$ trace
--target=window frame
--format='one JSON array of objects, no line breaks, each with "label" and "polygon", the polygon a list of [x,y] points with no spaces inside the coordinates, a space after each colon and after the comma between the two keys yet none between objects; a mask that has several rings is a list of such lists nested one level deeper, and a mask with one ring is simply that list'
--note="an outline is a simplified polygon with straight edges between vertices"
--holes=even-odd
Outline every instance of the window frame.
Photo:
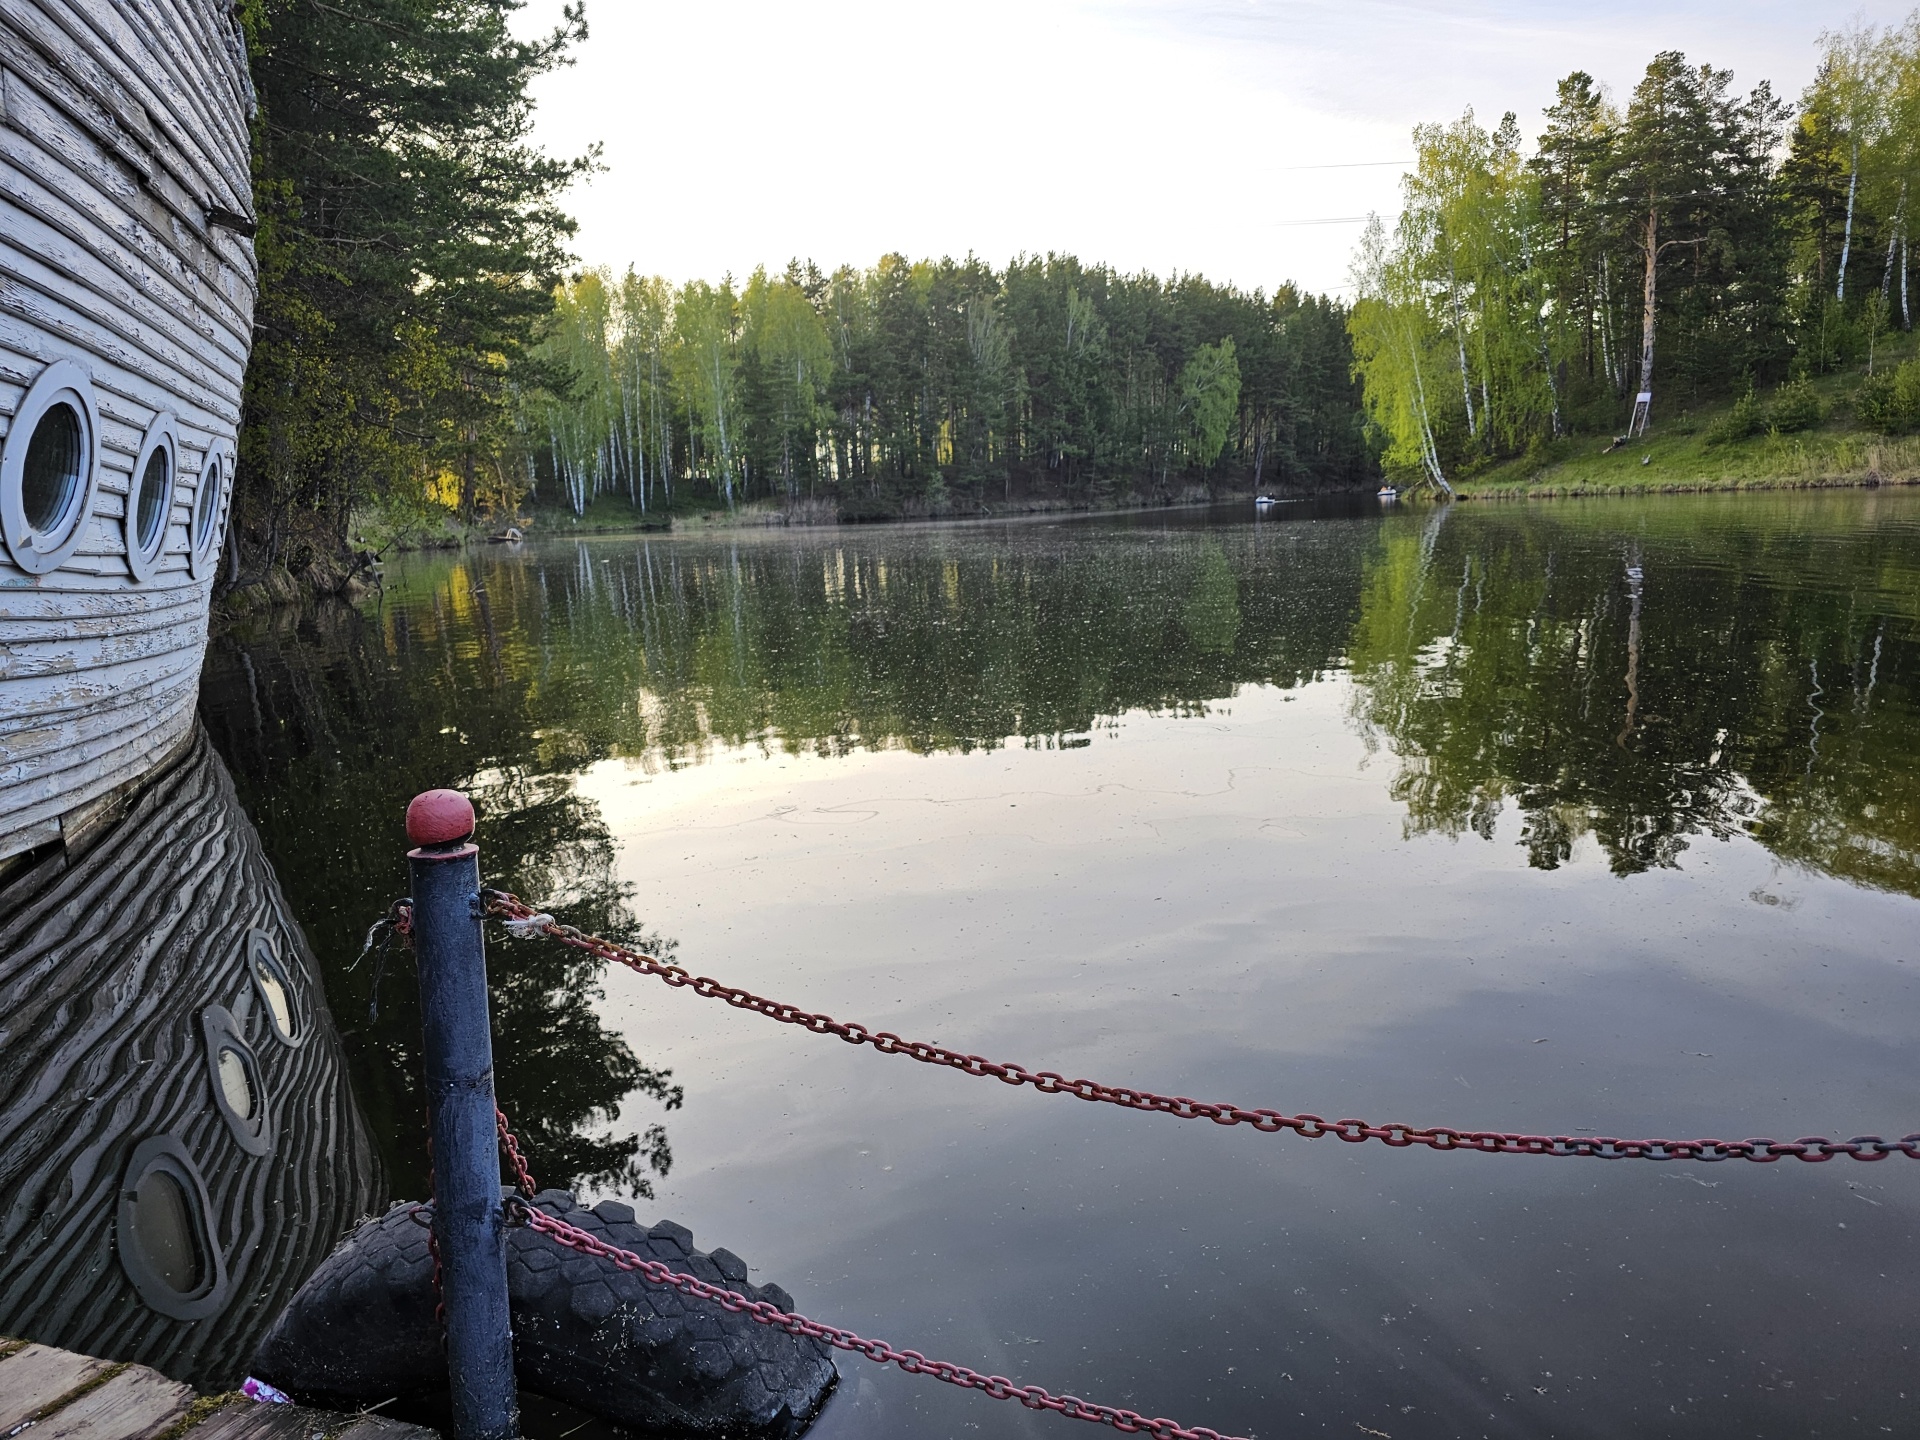
[{"label": "window frame", "polygon": [[[202,455],[200,470],[195,484],[189,529],[189,549],[192,575],[197,579],[204,579],[212,573],[220,554],[228,511],[231,503],[232,451],[229,443],[216,440],[208,445]],[[210,474],[218,490],[206,535],[200,534],[201,492]]]},{"label": "window frame", "polygon": [[[171,1134],[151,1136],[135,1147],[122,1173],[115,1219],[115,1249],[123,1271],[147,1307],[176,1320],[200,1320],[218,1313],[228,1301],[230,1285],[226,1261],[215,1227],[217,1218],[202,1175],[183,1143]],[[206,1269],[200,1285],[192,1293],[175,1290],[150,1262],[146,1253],[135,1241],[135,1205],[140,1181],[154,1169],[166,1173],[180,1189]]]},{"label": "window frame", "polygon": [[[54,360],[35,377],[9,421],[4,449],[0,449],[0,536],[14,565],[31,575],[53,573],[72,556],[88,532],[101,481],[101,425],[90,373],[75,360]],[[27,521],[23,489],[25,460],[36,428],[49,411],[62,402],[73,408],[81,426],[83,455],[78,493],[58,525],[42,532]]]},{"label": "window frame", "polygon": [[[167,550],[167,539],[173,525],[173,512],[178,501],[180,445],[176,417],[164,410],[155,416],[145,433],[129,485],[122,528],[128,566],[134,581],[144,583],[152,578]],[[139,545],[137,504],[145,471],[156,451],[166,453],[168,472],[159,534],[149,550]]]}]

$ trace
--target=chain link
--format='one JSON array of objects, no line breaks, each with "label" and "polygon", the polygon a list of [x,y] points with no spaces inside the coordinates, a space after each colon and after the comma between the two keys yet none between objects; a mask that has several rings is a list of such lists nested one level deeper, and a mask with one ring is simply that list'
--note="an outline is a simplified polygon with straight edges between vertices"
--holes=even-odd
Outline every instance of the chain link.
[{"label": "chain link", "polygon": [[690,973],[683,967],[560,924],[508,893],[489,889],[482,892],[487,914],[511,922],[523,933],[541,933],[571,947],[706,997],[820,1034],[976,1076],[1134,1110],[1210,1121],[1223,1126],[1247,1125],[1267,1133],[1288,1130],[1308,1139],[1330,1134],[1351,1144],[1375,1139],[1398,1149],[1419,1144],[1435,1150],[1620,1159],[1776,1162],[1786,1157],[1819,1164],[1840,1156],[1872,1163],[1897,1153],[1920,1160],[1920,1132],[1889,1140],[1871,1134],[1840,1141],[1813,1135],[1786,1142],[1762,1137],[1743,1139],[1641,1139],[1460,1130],[1443,1126],[1419,1128],[1397,1122],[1378,1125],[1359,1119],[1327,1120],[1309,1113],[1293,1114],[1153,1093],[995,1061],[804,1010]]},{"label": "chain link", "polygon": [[993,1398],[1018,1400],[1025,1407],[1110,1426],[1124,1433],[1149,1435],[1158,1440],[1233,1440],[1206,1427],[1186,1428],[1167,1418],[1149,1418],[1135,1411],[1092,1403],[1070,1395],[1057,1396],[1037,1385],[1021,1385],[1005,1377],[985,1374],[950,1362],[930,1360],[916,1351],[897,1349],[886,1342],[865,1338],[851,1331],[827,1325],[674,1270],[667,1265],[617,1247],[541,1211],[518,1196],[506,1202],[515,1219],[566,1248],[605,1260],[656,1285],[669,1287],[786,1333],[822,1341],[838,1349],[857,1353],[877,1363],[894,1365],[909,1374],[924,1374],[964,1389],[978,1390]]}]

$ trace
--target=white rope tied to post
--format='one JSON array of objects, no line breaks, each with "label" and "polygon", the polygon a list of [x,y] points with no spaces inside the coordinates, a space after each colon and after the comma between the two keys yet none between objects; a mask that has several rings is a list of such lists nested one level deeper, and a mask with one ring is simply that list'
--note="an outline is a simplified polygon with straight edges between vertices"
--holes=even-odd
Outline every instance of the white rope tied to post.
[{"label": "white rope tied to post", "polygon": [[520,918],[509,918],[504,921],[505,928],[514,938],[525,939],[541,938],[545,933],[547,928],[555,923],[553,915],[545,913],[537,913]]}]

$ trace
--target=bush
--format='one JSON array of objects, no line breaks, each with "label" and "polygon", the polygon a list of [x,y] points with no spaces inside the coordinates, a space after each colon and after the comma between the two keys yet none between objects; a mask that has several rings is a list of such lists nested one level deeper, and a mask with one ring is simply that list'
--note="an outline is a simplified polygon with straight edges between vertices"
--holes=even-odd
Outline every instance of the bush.
[{"label": "bush", "polygon": [[1731,443],[1764,432],[1768,426],[1768,418],[1750,386],[1748,392],[1738,400],[1728,413],[1708,428],[1705,443],[1710,446]]},{"label": "bush", "polygon": [[1892,371],[1868,377],[1854,394],[1855,417],[1864,427],[1887,434],[1906,432],[1920,427],[1920,360],[1909,360]]},{"label": "bush", "polygon": [[1892,372],[1882,372],[1866,378],[1855,392],[1853,406],[1856,419],[1863,427],[1883,433],[1894,433],[1903,428],[1897,415],[1894,376]]},{"label": "bush", "polygon": [[1811,384],[1803,380],[1780,386],[1766,410],[1766,421],[1769,429],[1778,433],[1791,433],[1808,430],[1817,426],[1823,418],[1823,405]]}]

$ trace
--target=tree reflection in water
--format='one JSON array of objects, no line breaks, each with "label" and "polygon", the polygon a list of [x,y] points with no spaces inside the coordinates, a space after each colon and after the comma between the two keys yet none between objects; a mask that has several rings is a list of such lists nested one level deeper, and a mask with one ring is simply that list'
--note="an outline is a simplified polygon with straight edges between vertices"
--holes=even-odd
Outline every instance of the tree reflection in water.
[{"label": "tree reflection in water", "polygon": [[[387,964],[376,1017],[370,1016],[379,964],[354,964],[367,923],[406,885],[401,817],[412,794],[437,785],[458,784],[474,798],[483,826],[483,861],[488,881],[543,899],[558,916],[587,930],[670,951],[671,944],[645,932],[615,871],[613,842],[593,805],[574,794],[566,770],[595,758],[589,748],[557,757],[532,706],[538,692],[510,681],[491,653],[446,630],[422,641],[403,623],[397,648],[384,644],[381,624],[346,606],[328,606],[251,638],[216,640],[203,686],[202,711],[318,955],[348,1051],[355,1089],[381,1143],[397,1195],[424,1195],[427,1185],[417,987],[405,962]],[[498,1093],[547,1183],[588,1184],[645,1198],[672,1163],[667,1133],[657,1120],[636,1125],[631,1112],[635,1096],[674,1110],[684,1098],[668,1072],[648,1066],[596,1014],[602,966],[570,949],[489,935]]]},{"label": "tree reflection in water", "polygon": [[1491,834],[1504,804],[1519,808],[1530,863],[1548,870],[1566,862],[1578,837],[1591,835],[1618,874],[1677,864],[1692,839],[1750,832],[1780,858],[1878,888],[1920,895],[1920,758],[1914,754],[1916,645],[1920,632],[1920,539],[1910,498],[1893,496],[1887,524],[1876,524],[1866,496],[1701,502],[1669,501],[1660,506],[1573,505],[1426,517],[1422,524],[1384,532],[1367,570],[1351,650],[1354,719],[1399,758],[1393,793],[1407,808],[1408,833]]},{"label": "tree reflection in water", "polygon": [[[400,815],[415,791],[457,782],[480,802],[488,875],[600,934],[641,935],[606,826],[573,777],[608,758],[656,769],[699,763],[726,747],[838,755],[854,749],[967,750],[1013,743],[1068,745],[1128,710],[1200,715],[1247,684],[1292,688],[1341,676],[1357,730],[1397,758],[1391,786],[1411,833],[1495,836],[1510,805],[1531,864],[1553,869],[1589,837],[1618,874],[1678,865],[1696,840],[1749,833],[1779,857],[1871,886],[1920,895],[1920,759],[1914,749],[1920,575],[1920,496],[1887,493],[1467,507],[1251,525],[1242,517],[675,540],[620,539],[407,561],[382,602],[328,609],[216,643],[208,664],[205,715],[323,958],[364,1099],[404,1184],[424,1186],[412,977],[389,977],[378,1022],[364,1022],[372,971],[347,968],[366,924],[404,883]],[[627,1097],[672,1109],[681,1093],[599,1022],[595,965],[557,947],[502,940],[494,972],[501,1092],[546,1172],[640,1192],[670,1161],[656,1111],[637,1124]]]}]

